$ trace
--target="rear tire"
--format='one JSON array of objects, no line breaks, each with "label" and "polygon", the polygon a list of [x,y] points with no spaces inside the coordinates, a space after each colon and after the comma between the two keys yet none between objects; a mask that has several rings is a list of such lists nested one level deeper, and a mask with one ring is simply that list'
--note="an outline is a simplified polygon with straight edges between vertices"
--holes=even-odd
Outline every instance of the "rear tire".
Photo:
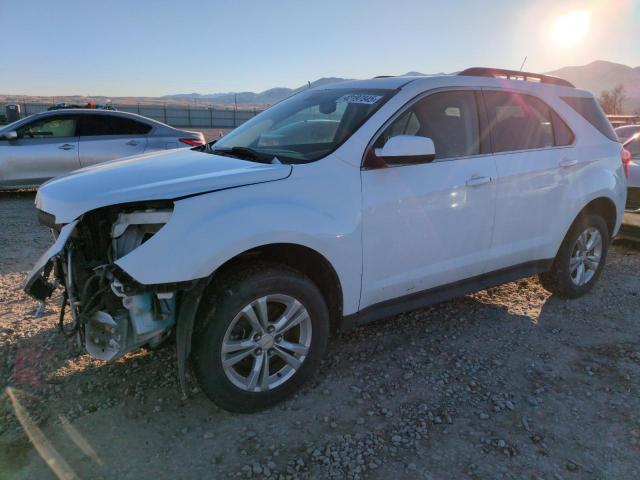
[{"label": "rear tire", "polygon": [[591,290],[599,278],[605,263],[610,241],[608,226],[604,219],[596,214],[587,214],[578,218],[571,227],[565,238],[549,271],[539,275],[542,286],[551,293],[564,298],[578,298]]},{"label": "rear tire", "polygon": [[251,413],[271,407],[291,396],[318,368],[325,351],[329,334],[329,315],[326,303],[318,287],[301,273],[281,265],[269,263],[257,263],[228,271],[215,279],[205,292],[197,317],[198,325],[194,338],[193,363],[196,376],[205,394],[221,408],[234,412]]}]

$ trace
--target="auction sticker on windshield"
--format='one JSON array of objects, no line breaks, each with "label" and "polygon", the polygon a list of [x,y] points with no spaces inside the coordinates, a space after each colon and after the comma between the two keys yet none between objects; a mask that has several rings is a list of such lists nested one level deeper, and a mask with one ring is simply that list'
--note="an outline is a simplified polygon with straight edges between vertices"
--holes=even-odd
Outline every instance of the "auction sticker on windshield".
[{"label": "auction sticker on windshield", "polygon": [[343,102],[361,104],[373,104],[382,98],[382,95],[354,94],[346,94],[336,100],[336,102]]}]

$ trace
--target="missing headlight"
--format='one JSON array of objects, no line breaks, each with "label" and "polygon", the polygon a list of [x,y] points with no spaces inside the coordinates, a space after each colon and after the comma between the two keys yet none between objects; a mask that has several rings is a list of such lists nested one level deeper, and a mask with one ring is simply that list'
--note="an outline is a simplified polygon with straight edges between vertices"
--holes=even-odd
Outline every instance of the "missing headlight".
[{"label": "missing headlight", "polygon": [[173,210],[168,209],[147,209],[149,210],[119,213],[111,228],[112,248],[112,260],[117,260],[135,249],[147,240],[168,222]]}]

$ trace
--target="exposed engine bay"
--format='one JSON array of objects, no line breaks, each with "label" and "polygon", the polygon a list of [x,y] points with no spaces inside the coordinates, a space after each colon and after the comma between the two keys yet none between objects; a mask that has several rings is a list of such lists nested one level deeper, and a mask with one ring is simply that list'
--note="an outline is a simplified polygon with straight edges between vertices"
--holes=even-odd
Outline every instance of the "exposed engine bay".
[{"label": "exposed engine bay", "polygon": [[[52,262],[56,282],[65,288],[59,327],[69,336],[76,335],[79,342],[89,354],[101,360],[112,361],[143,345],[158,346],[169,337],[176,322],[178,285],[144,286],[138,284],[115,265],[115,261],[132,251],[153,236],[169,219],[172,213],[172,203],[149,206],[142,209],[138,206],[101,209],[84,215],[71,234],[63,250]],[[72,322],[64,322],[65,308],[68,304]],[[43,281],[48,282],[50,266],[42,273]],[[51,292],[54,287],[50,283],[48,288]]]}]

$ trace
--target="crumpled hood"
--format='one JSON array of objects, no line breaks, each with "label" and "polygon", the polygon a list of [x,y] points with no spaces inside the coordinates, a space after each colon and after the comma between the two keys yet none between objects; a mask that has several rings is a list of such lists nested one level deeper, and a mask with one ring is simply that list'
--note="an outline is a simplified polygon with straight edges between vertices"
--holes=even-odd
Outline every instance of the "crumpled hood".
[{"label": "crumpled hood", "polygon": [[102,207],[139,201],[175,199],[180,197],[234,187],[283,179],[289,176],[292,169],[291,165],[275,164],[264,164],[184,149],[150,153],[104,163],[78,170],[70,174],[53,179],[41,186],[36,197],[37,208],[55,216],[55,223],[62,224],[70,222],[87,212]]}]

